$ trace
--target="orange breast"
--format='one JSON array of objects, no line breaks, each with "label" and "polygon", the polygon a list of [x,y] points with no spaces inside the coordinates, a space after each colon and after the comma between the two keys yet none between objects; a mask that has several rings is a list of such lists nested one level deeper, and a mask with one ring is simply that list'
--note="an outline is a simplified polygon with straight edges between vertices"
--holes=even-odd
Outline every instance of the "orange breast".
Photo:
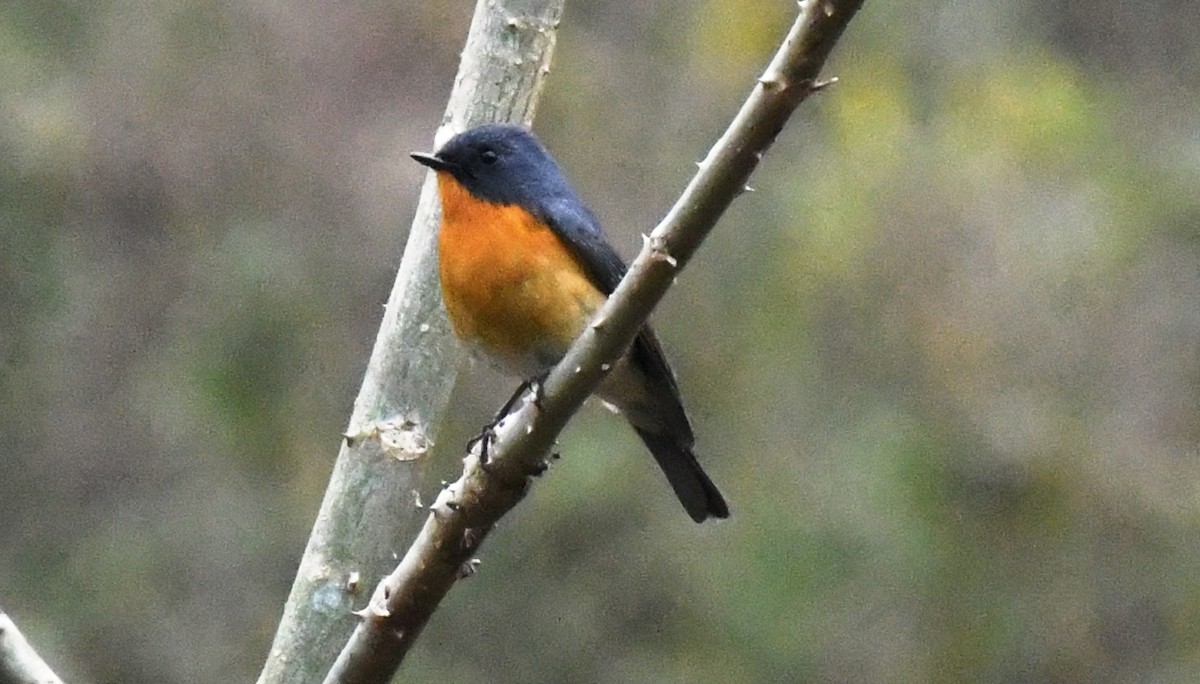
[{"label": "orange breast", "polygon": [[439,238],[441,287],[448,312],[456,333],[469,345],[482,351],[506,369],[525,378],[542,372],[559,359],[606,298],[588,279],[581,265],[558,236],[518,206],[489,204],[475,199],[447,173],[438,173],[443,215]]}]

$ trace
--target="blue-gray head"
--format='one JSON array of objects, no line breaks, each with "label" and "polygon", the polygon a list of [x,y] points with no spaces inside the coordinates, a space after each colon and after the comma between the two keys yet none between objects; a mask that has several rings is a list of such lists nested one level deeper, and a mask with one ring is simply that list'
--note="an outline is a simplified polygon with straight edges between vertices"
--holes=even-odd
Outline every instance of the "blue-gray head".
[{"label": "blue-gray head", "polygon": [[422,165],[451,175],[478,199],[500,204],[516,204],[532,210],[548,201],[576,198],[560,169],[546,149],[527,128],[513,124],[486,124],[468,130],[455,136],[433,154],[413,152],[412,157]]}]

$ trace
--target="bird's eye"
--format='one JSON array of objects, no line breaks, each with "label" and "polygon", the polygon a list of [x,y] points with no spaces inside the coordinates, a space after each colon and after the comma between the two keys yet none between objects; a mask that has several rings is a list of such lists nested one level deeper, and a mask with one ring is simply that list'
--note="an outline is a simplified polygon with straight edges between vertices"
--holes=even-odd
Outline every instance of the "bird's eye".
[{"label": "bird's eye", "polygon": [[480,153],[480,158],[483,163],[489,165],[493,164],[497,161],[498,157],[497,153],[491,149],[485,149]]}]

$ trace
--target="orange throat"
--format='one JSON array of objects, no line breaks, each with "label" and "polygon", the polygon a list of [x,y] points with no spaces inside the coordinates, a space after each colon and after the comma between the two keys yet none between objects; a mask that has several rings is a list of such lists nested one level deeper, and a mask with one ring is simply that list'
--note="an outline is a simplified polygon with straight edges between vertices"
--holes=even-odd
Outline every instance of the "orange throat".
[{"label": "orange throat", "polygon": [[590,280],[577,258],[554,231],[520,206],[495,204],[477,199],[448,173],[437,173],[443,214],[439,237],[440,280],[446,307],[457,335],[469,346],[485,354],[507,371],[527,378],[540,373],[559,359],[605,298]]}]

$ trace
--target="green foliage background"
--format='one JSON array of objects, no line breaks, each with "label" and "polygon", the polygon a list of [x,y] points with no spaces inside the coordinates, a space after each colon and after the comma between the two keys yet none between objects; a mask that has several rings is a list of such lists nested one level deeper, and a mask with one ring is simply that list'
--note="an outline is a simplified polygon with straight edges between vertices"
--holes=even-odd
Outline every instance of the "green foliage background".
[{"label": "green foliage background", "polygon": [[[563,460],[485,547],[481,574],[452,593],[404,670],[419,681],[764,682],[1188,682],[1200,667],[1200,61],[1200,5],[1180,0],[990,3],[937,1],[923,4],[868,2],[838,48],[830,70],[841,84],[806,104],[691,267],[655,317],[696,420],[702,458],[731,501],[735,517],[721,525],[691,525],[622,421],[587,409],[562,439]],[[465,35],[472,3],[8,0],[0,6],[0,565],[0,600],[59,671],[76,682],[249,681],[261,664],[323,489],[405,238],[422,172],[405,153],[429,147]],[[792,17],[794,2],[668,1],[569,4],[538,128],[627,256],[663,213],[752,84]],[[453,472],[457,446],[511,389],[511,383],[478,368],[463,377],[438,470]]]}]

